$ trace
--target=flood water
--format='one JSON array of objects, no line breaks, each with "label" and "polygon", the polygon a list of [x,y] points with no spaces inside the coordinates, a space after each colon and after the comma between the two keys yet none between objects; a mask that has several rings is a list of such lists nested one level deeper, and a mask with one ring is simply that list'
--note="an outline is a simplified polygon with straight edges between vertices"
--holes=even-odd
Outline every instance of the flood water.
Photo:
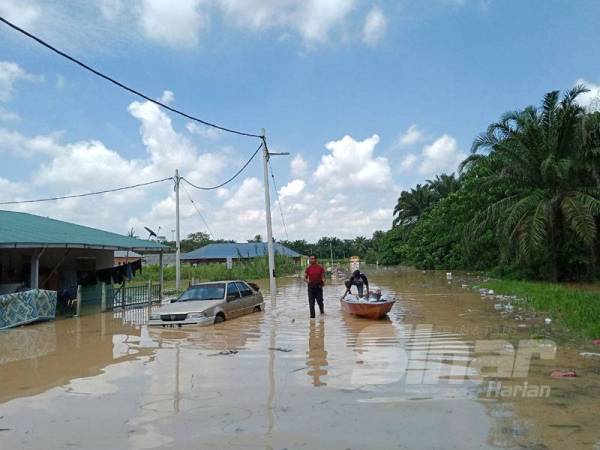
[{"label": "flood water", "polygon": [[[305,284],[298,278],[279,279],[276,300],[272,299],[264,282],[266,310],[209,327],[146,328],[146,309],[92,315],[29,326],[0,333],[0,449],[139,449],[172,448],[258,449],[529,448],[600,449],[600,357],[580,357],[581,350],[562,347],[546,340],[536,344],[525,373],[515,374],[518,351],[530,332],[496,310],[493,301],[462,287],[458,279],[448,284],[443,273],[392,270],[368,273],[372,282],[400,298],[386,319],[376,322],[347,315],[340,311],[341,282],[332,281],[325,287],[326,315],[309,320]],[[577,378],[556,380],[549,376],[553,369],[576,370]],[[538,396],[504,392],[527,382],[523,391],[541,390]],[[503,382],[503,393],[490,382]]]}]

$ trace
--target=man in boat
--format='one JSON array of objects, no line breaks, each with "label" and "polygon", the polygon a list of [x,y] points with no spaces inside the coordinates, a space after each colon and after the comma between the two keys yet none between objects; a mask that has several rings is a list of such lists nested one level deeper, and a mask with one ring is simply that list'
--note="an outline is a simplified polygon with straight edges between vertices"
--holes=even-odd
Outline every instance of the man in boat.
[{"label": "man in boat", "polygon": [[321,314],[324,314],[323,291],[323,287],[325,283],[325,269],[317,263],[317,257],[314,255],[310,255],[309,260],[309,265],[305,271],[304,279],[308,286],[308,295],[310,314],[310,318],[315,318],[315,301],[317,302]]},{"label": "man in boat", "polygon": [[359,297],[363,297],[363,290],[366,285],[366,297],[369,297],[369,285],[368,278],[359,270],[355,270],[349,279],[345,281],[346,290],[341,299],[345,298],[347,294],[351,292],[351,288],[353,285],[357,287]]}]

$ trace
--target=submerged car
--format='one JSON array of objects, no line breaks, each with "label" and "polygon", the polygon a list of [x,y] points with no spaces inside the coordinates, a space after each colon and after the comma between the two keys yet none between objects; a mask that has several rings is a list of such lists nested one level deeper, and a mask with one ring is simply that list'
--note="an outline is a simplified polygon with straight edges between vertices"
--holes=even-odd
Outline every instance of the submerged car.
[{"label": "submerged car", "polygon": [[228,281],[210,282],[193,285],[172,303],[162,306],[150,315],[148,325],[157,326],[208,325],[221,322],[242,315],[263,310],[264,304],[262,294],[256,284],[237,280],[235,281]]}]

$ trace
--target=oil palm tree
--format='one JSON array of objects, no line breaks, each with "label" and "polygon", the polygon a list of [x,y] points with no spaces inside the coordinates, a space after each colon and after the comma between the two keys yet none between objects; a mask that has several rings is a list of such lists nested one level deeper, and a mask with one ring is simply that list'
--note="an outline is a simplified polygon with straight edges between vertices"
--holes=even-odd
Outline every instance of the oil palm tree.
[{"label": "oil palm tree", "polygon": [[427,180],[427,182],[430,186],[430,188],[434,193],[437,200],[442,199],[446,197],[450,194],[459,190],[460,186],[460,180],[455,177],[454,174],[449,175],[445,174],[436,175],[435,179],[431,180]]},{"label": "oil palm tree", "polygon": [[[562,99],[557,91],[546,93],[540,108],[529,107],[522,111],[509,112],[475,139],[472,148],[472,154],[461,166],[461,170],[467,170],[476,165],[484,169],[485,175],[481,178],[482,188],[493,185],[506,186],[504,198],[489,206],[474,222],[482,224],[494,223],[498,232],[515,251],[519,258],[527,260],[535,253],[548,252],[552,269],[551,278],[556,281],[561,276],[561,246],[566,237],[566,233],[571,233],[591,251],[597,236],[596,218],[600,215],[600,191],[598,183],[593,178],[594,164],[592,160],[593,152],[586,149],[584,127],[585,110],[575,102],[578,95],[587,91],[583,86],[577,86],[563,94]],[[479,154],[484,149],[488,154]]]},{"label": "oil palm tree", "polygon": [[414,224],[425,210],[435,201],[435,195],[428,184],[422,185],[417,183],[417,186],[409,191],[402,191],[394,210],[394,220],[393,225],[409,226]]}]

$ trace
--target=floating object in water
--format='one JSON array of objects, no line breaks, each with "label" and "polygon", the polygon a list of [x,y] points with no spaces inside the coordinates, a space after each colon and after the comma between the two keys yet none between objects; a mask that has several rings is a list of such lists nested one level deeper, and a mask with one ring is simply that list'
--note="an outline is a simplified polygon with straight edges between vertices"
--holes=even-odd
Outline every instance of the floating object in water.
[{"label": "floating object in water", "polygon": [[373,298],[368,300],[364,298],[358,298],[355,296],[348,296],[347,299],[340,299],[342,310],[350,314],[376,320],[386,316],[393,306],[395,302],[395,299],[390,299],[384,294],[378,301]]},{"label": "floating object in water", "polygon": [[279,347],[269,347],[269,350],[271,350],[283,352],[290,352],[293,350]]},{"label": "floating object in water", "polygon": [[571,371],[570,371],[555,370],[551,372],[550,376],[557,379],[562,378],[572,378],[577,377],[576,372],[571,370]]},{"label": "floating object in water", "polygon": [[550,318],[545,318],[544,321],[546,324],[550,324],[552,323],[552,319]]},{"label": "floating object in water", "polygon": [[451,272],[447,272],[446,274],[446,278],[449,282],[450,281],[454,278],[453,277]]},{"label": "floating object in water", "polygon": [[228,350],[224,351],[221,351],[217,353],[208,355],[209,356],[229,356],[234,355],[238,353],[238,351],[234,350]]},{"label": "floating object in water", "polygon": [[598,345],[600,346],[600,339],[596,339],[592,341],[593,344]]},{"label": "floating object in water", "polygon": [[579,356],[589,357],[593,356],[598,357],[600,357],[600,353],[587,352],[583,352],[579,354],[581,355]]},{"label": "floating object in water", "polygon": [[494,290],[490,290],[492,289],[488,290],[487,294],[490,295],[494,295]]},{"label": "floating object in water", "polygon": [[468,288],[468,284],[462,284],[461,286],[463,289]]}]

